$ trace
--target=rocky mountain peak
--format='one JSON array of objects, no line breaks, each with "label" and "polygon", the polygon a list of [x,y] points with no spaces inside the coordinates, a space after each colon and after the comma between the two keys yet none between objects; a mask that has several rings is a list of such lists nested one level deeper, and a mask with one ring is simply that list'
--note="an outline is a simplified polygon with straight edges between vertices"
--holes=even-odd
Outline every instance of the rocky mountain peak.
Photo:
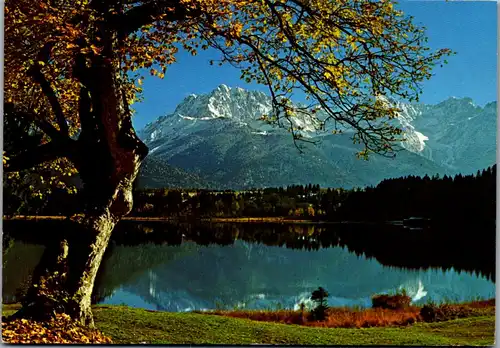
[{"label": "rocky mountain peak", "polygon": [[[245,142],[267,142],[277,138],[263,139],[271,135],[282,137],[287,143],[291,142],[290,135],[286,130],[269,125],[259,119],[262,115],[269,114],[272,109],[270,97],[259,91],[251,91],[222,84],[210,92],[205,94],[187,96],[177,107],[173,113],[161,117],[155,122],[146,126],[138,135],[150,146],[150,152],[170,157],[167,153],[181,151],[205,140],[209,136],[219,143],[233,142],[238,137],[247,136]],[[405,131],[405,140],[401,144],[406,150],[453,170],[461,168],[468,170],[486,167],[494,163],[496,138],[496,101],[482,107],[475,105],[471,98],[459,98],[451,97],[435,105],[419,103],[405,103],[382,97],[384,101],[400,108],[399,117],[393,120]],[[317,132],[318,126],[307,114],[292,118],[294,125],[301,127],[305,136],[314,137],[321,136],[330,139],[329,132]],[[328,141],[339,143],[347,141],[350,136],[347,131],[342,139],[337,136]],[[175,139],[186,139],[179,149],[174,149]],[[252,151],[264,151],[253,144]],[[350,145],[342,143],[343,148]]]},{"label": "rocky mountain peak", "polygon": [[238,120],[254,120],[266,113],[270,112],[271,106],[269,98],[263,92],[250,92],[240,88],[231,88],[226,85],[222,84],[208,94],[198,95],[191,95],[185,98],[178,106],[172,115],[184,118],[185,119],[208,120],[216,118],[224,118]]}]

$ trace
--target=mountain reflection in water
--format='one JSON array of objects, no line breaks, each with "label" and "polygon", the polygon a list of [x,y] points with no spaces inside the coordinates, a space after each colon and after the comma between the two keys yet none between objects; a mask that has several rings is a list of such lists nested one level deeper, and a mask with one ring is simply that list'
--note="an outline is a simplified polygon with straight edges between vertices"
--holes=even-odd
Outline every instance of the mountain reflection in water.
[{"label": "mountain reflection in water", "polygon": [[[417,304],[429,301],[460,301],[495,297],[495,284],[487,278],[495,268],[486,264],[487,258],[470,260],[462,256],[475,251],[470,249],[461,249],[456,240],[440,254],[433,253],[440,247],[428,242],[436,234],[431,231],[408,231],[395,226],[333,225],[227,224],[198,225],[155,223],[126,223],[120,225],[115,232],[99,274],[93,297],[94,302],[120,304],[158,310],[179,311],[225,308],[297,308],[302,301],[307,304],[311,291],[321,286],[330,291],[329,306],[370,306],[372,294],[395,291],[404,287]],[[17,240],[4,259],[4,301],[15,300],[15,289],[23,282],[16,267],[26,255],[22,250],[35,247]],[[20,273],[30,274],[28,261]],[[30,254],[41,256],[41,250]],[[33,268],[38,260],[31,260]]]}]

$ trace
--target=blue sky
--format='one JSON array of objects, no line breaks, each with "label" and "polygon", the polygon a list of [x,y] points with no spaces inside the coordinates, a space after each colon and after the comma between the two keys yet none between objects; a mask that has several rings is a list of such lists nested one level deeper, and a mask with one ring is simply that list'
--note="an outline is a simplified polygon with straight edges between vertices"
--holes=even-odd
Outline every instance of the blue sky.
[{"label": "blue sky", "polygon": [[[414,17],[414,22],[427,28],[428,43],[431,49],[450,48],[458,53],[448,58],[449,64],[435,68],[433,78],[425,83],[421,102],[435,104],[452,96],[459,97],[471,97],[479,106],[497,99],[497,5],[495,1],[482,2],[470,1],[404,1],[398,5],[405,13]],[[231,87],[239,87],[267,92],[267,87],[254,84],[249,84],[239,79],[240,74],[238,70],[229,66],[209,66],[209,60],[219,58],[216,51],[204,51],[193,57],[188,53],[180,51],[177,56],[177,63],[169,67],[164,80],[147,76],[144,82],[144,102],[133,105],[137,112],[132,121],[137,130],[162,115],[173,112],[176,106],[188,95],[192,93],[198,94],[207,93],[223,83]]]}]

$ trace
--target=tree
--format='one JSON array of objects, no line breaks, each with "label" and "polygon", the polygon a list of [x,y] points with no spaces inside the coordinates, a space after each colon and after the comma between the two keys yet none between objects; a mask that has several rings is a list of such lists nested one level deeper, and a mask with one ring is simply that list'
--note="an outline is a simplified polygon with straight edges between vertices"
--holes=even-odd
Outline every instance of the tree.
[{"label": "tree", "polygon": [[310,217],[314,217],[315,215],[315,211],[312,205],[309,205],[307,208],[307,215]]},{"label": "tree", "polygon": [[312,292],[311,297],[311,301],[316,302],[316,307],[312,310],[311,314],[313,320],[324,321],[327,317],[327,311],[328,309],[327,298],[329,295],[327,291],[324,288],[320,287],[318,289]]},{"label": "tree", "polygon": [[[221,52],[220,64],[228,63],[241,69],[243,79],[267,85],[272,98],[273,109],[271,115],[263,115],[263,120],[288,128],[294,141],[301,140],[300,127],[293,122],[294,116],[302,114],[320,131],[332,123],[334,133],[351,127],[354,141],[365,145],[359,156],[366,157],[370,151],[388,155],[403,133],[392,120],[399,111],[385,99],[393,97],[416,100],[420,91],[420,83],[431,76],[430,69],[451,51],[444,49],[431,54],[426,47],[424,32],[394,7],[392,1],[314,0],[45,0],[35,2],[24,0],[5,0],[5,107],[33,122],[44,135],[40,145],[17,154],[4,156],[4,168],[12,173],[40,166],[51,167],[66,173],[77,171],[83,183],[81,214],[72,216],[70,232],[59,245],[59,255],[53,255],[54,263],[45,277],[55,277],[55,269],[66,269],[56,282],[65,294],[64,311],[80,321],[91,324],[90,298],[96,274],[115,224],[132,208],[132,187],[141,163],[149,151],[133,130],[131,105],[141,99],[141,86],[144,71],[163,78],[169,64],[175,63],[175,54],[180,48],[196,54],[197,50],[212,48]],[[31,299],[21,312],[23,316],[50,311],[39,287],[31,292]],[[293,106],[290,99],[297,90],[304,92],[311,105]]]}]

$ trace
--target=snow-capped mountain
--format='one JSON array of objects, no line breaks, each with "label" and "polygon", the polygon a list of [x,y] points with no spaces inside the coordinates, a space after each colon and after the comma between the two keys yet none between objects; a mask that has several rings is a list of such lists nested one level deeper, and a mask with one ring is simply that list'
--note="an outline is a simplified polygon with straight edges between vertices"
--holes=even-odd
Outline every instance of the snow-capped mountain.
[{"label": "snow-capped mountain", "polygon": [[491,102],[482,107],[475,105],[470,98],[456,98],[452,97],[436,105],[421,105],[422,116],[415,119],[414,126],[429,138],[426,142],[426,147],[422,155],[440,164],[451,168],[455,171],[470,173],[496,163],[497,103]]},{"label": "snow-capped mountain", "polygon": [[[212,128],[216,125],[223,127],[228,121],[233,126],[244,127],[260,135],[265,135],[278,129],[260,120],[263,115],[269,115],[272,109],[271,98],[262,92],[256,91],[247,91],[241,88],[230,88],[225,85],[221,85],[208,94],[202,95],[191,94],[182,101],[171,115],[161,117],[155,122],[148,124],[140,133],[147,144],[161,137],[181,136],[186,133],[190,133]],[[303,128],[304,133],[315,132],[320,124],[304,114],[293,119],[294,125]],[[217,122],[223,120],[227,122]]]},{"label": "snow-capped mountain", "polygon": [[258,118],[271,112],[271,98],[264,93],[221,85],[209,94],[188,96],[180,103],[172,114],[163,116],[139,131],[139,135],[150,148],[150,157],[183,169],[226,188],[237,188],[312,183],[324,186],[362,186],[374,184],[385,178],[407,175],[470,173],[495,163],[496,145],[496,101],[483,107],[476,106],[469,98],[451,98],[436,105],[398,103],[385,99],[389,103],[395,104],[400,110],[397,120],[405,131],[405,141],[401,143],[402,149],[394,160],[374,155],[368,162],[356,159],[355,154],[361,147],[352,143],[349,133],[334,135],[328,132],[318,132],[319,122],[304,114],[293,118],[294,126],[301,126],[303,135],[318,140],[317,145],[305,144],[302,155],[294,146],[290,134],[284,129],[269,125]]},{"label": "snow-capped mountain", "polygon": [[421,155],[456,172],[471,172],[494,164],[496,156],[496,132],[497,102],[491,102],[482,107],[475,105],[471,98],[461,98],[451,97],[437,105],[415,104],[408,104],[392,101],[390,103],[400,109],[399,116],[397,120],[405,132],[405,141],[400,144],[405,148],[410,151]]}]

